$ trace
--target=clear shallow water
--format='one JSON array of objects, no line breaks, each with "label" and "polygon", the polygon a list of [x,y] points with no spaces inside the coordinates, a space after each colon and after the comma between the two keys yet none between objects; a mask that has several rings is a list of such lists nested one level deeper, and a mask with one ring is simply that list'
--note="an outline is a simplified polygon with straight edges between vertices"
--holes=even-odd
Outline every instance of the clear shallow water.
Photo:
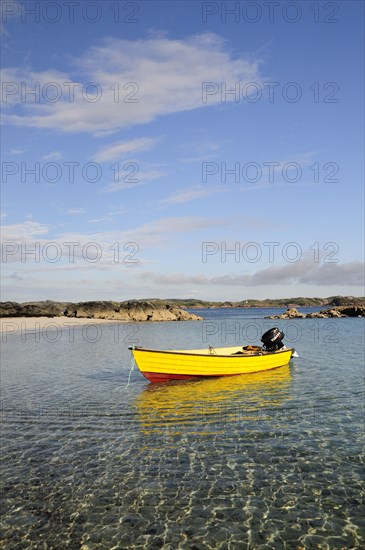
[{"label": "clear shallow water", "polygon": [[[74,549],[149,548],[182,549],[363,548],[365,528],[364,481],[364,319],[273,321],[262,318],[278,310],[229,310],[203,310],[204,322],[102,325],[79,328],[2,337],[2,502],[3,548],[66,548]],[[130,344],[157,347],[183,348],[258,343],[262,332],[275,325],[286,332],[285,344],[295,346],[300,357],[286,367],[264,374],[158,385],[150,385],[137,370],[130,371]]]}]

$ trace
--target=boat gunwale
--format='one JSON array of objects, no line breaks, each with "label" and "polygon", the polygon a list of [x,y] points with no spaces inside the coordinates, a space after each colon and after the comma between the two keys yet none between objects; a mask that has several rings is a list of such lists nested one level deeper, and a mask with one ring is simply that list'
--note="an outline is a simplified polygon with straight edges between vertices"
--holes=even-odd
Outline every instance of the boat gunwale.
[{"label": "boat gunwale", "polygon": [[245,358],[260,357],[272,355],[276,355],[282,353],[293,352],[296,350],[293,348],[286,348],[285,350],[267,351],[257,352],[246,354],[248,355],[243,354],[235,353],[231,355],[224,355],[212,353],[213,354],[203,353],[190,353],[183,350],[176,351],[170,350],[160,350],[138,347],[131,347],[132,352],[137,351],[157,353],[163,354],[182,355],[201,357],[206,357],[229,358]]}]

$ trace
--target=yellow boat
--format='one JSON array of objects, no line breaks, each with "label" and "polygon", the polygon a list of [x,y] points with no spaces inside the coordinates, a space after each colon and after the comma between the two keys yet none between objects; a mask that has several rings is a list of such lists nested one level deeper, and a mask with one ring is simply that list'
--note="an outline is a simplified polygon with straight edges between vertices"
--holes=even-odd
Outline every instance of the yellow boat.
[{"label": "yellow boat", "polygon": [[260,340],[265,346],[239,346],[219,348],[180,350],[159,350],[130,346],[135,361],[139,369],[146,378],[152,382],[165,382],[173,380],[228,376],[255,373],[277,368],[288,364],[292,356],[298,356],[293,348],[286,348],[282,341],[285,334],[275,326],[266,332]]},{"label": "yellow boat", "polygon": [[295,352],[294,348],[282,348],[269,351],[257,346],[241,346],[218,348],[179,350],[158,350],[132,346],[130,346],[136,364],[143,375],[152,382],[164,382],[175,380],[227,376],[255,373],[277,368],[288,364],[292,356]]}]

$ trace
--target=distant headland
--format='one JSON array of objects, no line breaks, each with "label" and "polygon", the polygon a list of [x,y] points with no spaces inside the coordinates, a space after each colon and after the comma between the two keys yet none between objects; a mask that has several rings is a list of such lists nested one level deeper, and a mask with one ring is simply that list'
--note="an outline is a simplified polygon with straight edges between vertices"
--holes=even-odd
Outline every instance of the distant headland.
[{"label": "distant headland", "polygon": [[278,307],[282,308],[299,307],[343,306],[365,306],[365,297],[343,296],[333,296],[328,298],[308,297],[298,297],[274,299],[266,299],[262,300],[250,299],[238,301],[208,301],[196,299],[169,299],[166,301],[177,306],[190,309],[221,308],[269,308]]}]

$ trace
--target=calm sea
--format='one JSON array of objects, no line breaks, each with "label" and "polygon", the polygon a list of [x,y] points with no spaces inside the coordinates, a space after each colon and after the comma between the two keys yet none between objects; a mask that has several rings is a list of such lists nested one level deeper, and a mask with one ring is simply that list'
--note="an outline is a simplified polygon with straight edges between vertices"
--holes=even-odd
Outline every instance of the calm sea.
[{"label": "calm sea", "polygon": [[[263,317],[278,310],[258,309],[199,310],[205,321],[98,325],[74,328],[54,324],[45,330],[2,336],[2,516],[2,548],[11,549],[235,549],[347,549],[364,547],[365,519],[364,491],[364,318],[269,321]],[[285,344],[295,347],[300,356],[285,367],[267,373],[182,383],[151,384],[131,365],[129,345],[163,348],[188,348],[259,343],[262,333],[276,325],[285,331]]]}]

